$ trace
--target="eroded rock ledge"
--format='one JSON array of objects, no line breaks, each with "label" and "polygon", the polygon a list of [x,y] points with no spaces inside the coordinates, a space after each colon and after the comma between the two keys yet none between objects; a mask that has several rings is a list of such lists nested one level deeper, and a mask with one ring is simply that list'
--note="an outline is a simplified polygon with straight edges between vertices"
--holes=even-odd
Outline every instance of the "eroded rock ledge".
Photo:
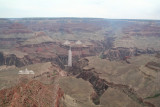
[{"label": "eroded rock ledge", "polygon": [[133,100],[138,103],[144,106],[153,107],[155,107],[155,105],[149,102],[144,101],[144,99],[142,99],[139,95],[138,96],[136,92],[132,87],[131,89],[128,85],[118,84],[111,82],[104,80],[106,79],[101,79],[98,74],[95,70],[94,68],[85,70],[82,68],[85,67],[87,64],[88,66],[88,59],[85,59],[85,58],[81,60],[76,63],[73,67],[68,69],[69,74],[77,76],[75,77],[77,78],[81,78],[85,80],[90,82],[92,84],[93,88],[95,91],[95,93],[92,93],[91,98],[94,104],[98,105],[99,103],[100,105],[100,98],[103,94],[108,88],[113,88],[118,90],[124,93]]}]

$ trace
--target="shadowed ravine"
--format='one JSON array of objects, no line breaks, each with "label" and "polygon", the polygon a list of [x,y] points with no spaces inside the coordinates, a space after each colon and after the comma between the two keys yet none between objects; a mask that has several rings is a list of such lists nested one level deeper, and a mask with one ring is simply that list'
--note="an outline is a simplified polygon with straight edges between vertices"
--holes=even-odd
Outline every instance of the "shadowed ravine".
[{"label": "shadowed ravine", "polygon": [[100,98],[103,94],[108,88],[113,88],[120,91],[124,93],[134,101],[142,105],[142,106],[155,107],[155,105],[149,102],[145,101],[144,100],[144,99],[137,95],[135,90],[134,89],[129,87],[128,85],[118,84],[111,82],[106,81],[105,79],[101,79],[98,75],[98,74],[95,70],[94,68],[90,69],[85,69],[85,70],[82,68],[88,65],[88,60],[86,59],[84,59],[80,61],[71,68],[70,68],[68,72],[72,74],[72,75],[76,75],[76,78],[81,78],[85,80],[90,82],[92,84],[93,88],[94,89],[96,94],[92,95],[91,95],[93,103],[97,105],[100,104]]}]

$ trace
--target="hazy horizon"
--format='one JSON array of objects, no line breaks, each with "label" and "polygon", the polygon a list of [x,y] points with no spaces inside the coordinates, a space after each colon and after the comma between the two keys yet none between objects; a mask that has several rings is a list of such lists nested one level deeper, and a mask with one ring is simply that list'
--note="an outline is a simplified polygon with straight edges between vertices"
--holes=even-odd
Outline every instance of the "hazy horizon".
[{"label": "hazy horizon", "polygon": [[111,20],[140,20],[138,21],[143,20],[145,20],[148,21],[146,20],[151,21],[149,20],[154,21],[160,21],[160,19],[135,19],[129,18],[131,19],[123,18],[105,18],[97,17],[99,18],[93,17],[3,17],[1,18],[0,16],[0,19],[12,19],[10,20],[14,19],[18,19],[16,20],[21,19],[64,19],[62,18],[67,19],[98,19]]},{"label": "hazy horizon", "polygon": [[158,0],[133,0],[135,1],[127,0],[31,0],[33,1],[25,0],[0,0],[0,11],[1,13],[0,18],[37,18],[41,17],[43,18],[47,17],[54,18],[68,18],[66,17],[71,18],[71,17],[76,18],[97,18],[118,19],[145,19],[160,20],[160,1]]}]

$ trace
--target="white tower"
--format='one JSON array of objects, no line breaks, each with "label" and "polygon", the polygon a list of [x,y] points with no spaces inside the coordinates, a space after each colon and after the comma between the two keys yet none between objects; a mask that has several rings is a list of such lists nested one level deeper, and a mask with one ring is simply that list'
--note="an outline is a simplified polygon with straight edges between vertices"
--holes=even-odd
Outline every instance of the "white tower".
[{"label": "white tower", "polygon": [[72,55],[71,46],[70,49],[68,51],[68,66],[72,67]]}]

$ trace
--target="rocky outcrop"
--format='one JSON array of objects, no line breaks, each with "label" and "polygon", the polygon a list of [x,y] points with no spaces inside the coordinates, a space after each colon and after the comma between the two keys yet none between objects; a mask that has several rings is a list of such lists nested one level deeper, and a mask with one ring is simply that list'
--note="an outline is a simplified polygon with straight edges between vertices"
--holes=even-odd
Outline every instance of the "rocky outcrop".
[{"label": "rocky outcrop", "polygon": [[157,53],[155,56],[155,57],[160,58],[160,53]]},{"label": "rocky outcrop", "polygon": [[54,104],[53,102],[54,100],[52,96],[53,96],[53,90],[51,89],[47,86],[40,82],[35,80],[31,81],[24,79],[23,79],[21,83],[20,83],[14,87],[8,89],[4,89],[0,91],[0,106],[3,107],[9,106],[16,107],[30,107],[47,106],[53,106]]},{"label": "rocky outcrop", "polygon": [[[0,90],[0,107],[41,107],[39,106],[46,107],[62,107],[61,104],[61,98],[62,98],[64,93],[62,89],[59,87],[59,83],[58,82],[61,77],[61,75],[63,71],[56,65],[50,65],[46,72],[44,71],[40,73],[34,74],[36,75],[30,76],[22,75],[17,78],[17,84],[16,84],[9,88],[7,88]],[[63,74],[62,76],[64,76]],[[30,78],[31,77],[33,78]]]},{"label": "rocky outcrop", "polygon": [[154,62],[148,62],[145,66],[153,70],[158,72],[160,69],[160,63]]},{"label": "rocky outcrop", "polygon": [[64,64],[65,65],[68,59],[68,57],[66,56],[58,56],[57,54],[57,57],[52,57],[48,58],[44,57],[36,57],[32,59],[33,63],[39,63],[46,62],[50,62],[57,65],[61,68],[64,69],[65,68]]},{"label": "rocky outcrop", "polygon": [[6,41],[10,42],[14,41],[25,40],[25,38],[0,38],[0,41]]},{"label": "rocky outcrop", "polygon": [[126,85],[113,83],[113,82],[106,81],[105,79],[101,79],[98,74],[94,68],[90,69],[84,69],[82,68],[89,64],[87,59],[82,59],[73,66],[72,69],[69,69],[69,73],[74,74],[72,75],[76,75],[77,78],[81,78],[85,80],[90,82],[92,84],[93,88],[96,91],[91,94],[91,98],[95,105],[96,103],[96,105],[100,104],[100,98],[103,94],[108,88],[113,88],[118,90],[124,93],[133,100],[138,103],[144,106],[153,107],[155,107],[152,103],[144,101],[144,99],[139,96],[134,89]]},{"label": "rocky outcrop", "polygon": [[100,104],[100,97],[98,96],[96,92],[93,92],[90,96],[92,100],[94,103],[95,104],[97,105]]},{"label": "rocky outcrop", "polygon": [[81,78],[85,80],[90,82],[92,84],[93,88],[95,91],[96,92],[92,95],[91,96],[92,101],[93,101],[96,105],[101,103],[100,102],[99,100],[101,99],[99,99],[101,95],[105,92],[105,89],[106,91],[108,87],[104,82],[104,80],[99,78],[99,76],[95,73],[94,72],[94,68],[92,69],[87,70],[83,70],[83,66],[84,67],[88,65],[88,59],[82,58],[84,59],[82,59],[73,65],[73,67],[67,69],[68,73],[72,75],[78,75],[75,77],[80,78]]},{"label": "rocky outcrop", "polygon": [[105,82],[109,87],[114,88],[118,90],[119,90],[124,93],[133,100],[140,104],[144,106],[151,107],[155,107],[155,105],[149,102],[144,101],[144,99],[143,99],[138,95],[137,94],[135,90],[127,85],[119,84],[118,84],[111,82],[105,81]]},{"label": "rocky outcrop", "polygon": [[7,54],[7,55],[1,52],[0,53],[0,65],[5,65],[9,66],[14,65],[17,67],[20,67],[28,65],[35,63],[51,62],[58,65],[62,68],[64,68],[64,65],[67,63],[68,57],[67,55],[56,55],[56,58],[55,56],[51,57],[47,57],[42,55],[37,54],[36,56],[33,56],[29,54],[30,55],[25,55],[24,57],[20,58],[13,54]]},{"label": "rocky outcrop", "polygon": [[107,90],[108,86],[109,85],[105,84],[105,80],[99,78],[97,74],[96,76],[95,72],[94,74],[93,71],[84,71],[80,73],[77,77],[77,78],[81,78],[85,80],[90,82],[92,84],[93,88],[95,91],[95,92],[92,96],[91,94],[92,97],[91,98],[95,105],[96,103],[96,105],[100,104],[100,96]]},{"label": "rocky outcrop", "polygon": [[156,51],[153,49],[148,49],[150,48],[143,50],[144,49],[132,48],[127,48],[120,47],[116,48],[112,48],[107,50],[102,54],[102,58],[104,58],[108,59],[112,61],[113,60],[125,60],[133,56],[137,56],[143,54],[151,54],[158,53],[158,51]]},{"label": "rocky outcrop", "polygon": [[93,86],[93,87],[99,97],[100,96],[105,92],[106,89],[107,91],[108,86],[105,84],[103,79],[100,79],[98,75],[94,73],[93,73],[92,69],[90,72],[90,70],[86,70],[86,72],[84,69],[84,71],[80,73],[77,77],[77,78],[81,78],[85,80],[90,82]]},{"label": "rocky outcrop", "polygon": [[5,26],[2,26],[3,30],[2,28],[2,31],[0,31],[1,34],[16,34],[14,33],[18,34],[23,33],[21,34],[28,33],[32,33],[32,31],[22,24],[20,23],[10,23]]},{"label": "rocky outcrop", "polygon": [[110,49],[104,52],[103,57],[104,58],[106,58],[110,60],[123,60],[127,57],[130,57],[135,55],[135,50],[134,49],[122,48],[114,48]]},{"label": "rocky outcrop", "polygon": [[104,51],[108,49],[111,49],[113,47],[113,43],[115,39],[114,37],[105,37],[103,42],[102,40],[103,48],[104,46]]},{"label": "rocky outcrop", "polygon": [[0,54],[0,65],[5,65],[9,66],[14,65],[18,67],[21,67],[27,65],[32,64],[32,63],[31,59],[27,56],[23,57],[25,58],[19,58],[15,56],[17,55],[12,54],[8,55],[4,55],[1,51]]},{"label": "rocky outcrop", "polygon": [[140,22],[138,24],[138,21],[136,22],[137,21],[126,24],[125,28],[124,26],[122,30],[124,34],[131,36],[137,36],[135,35],[142,36],[155,36],[159,37],[160,35],[160,30],[159,32],[160,26],[154,22],[150,22],[144,21],[144,23]]},{"label": "rocky outcrop", "polygon": [[62,104],[60,103],[61,99],[64,95],[64,93],[61,88],[58,88],[57,94],[56,98],[55,105],[54,107],[64,107],[60,105]]},{"label": "rocky outcrop", "polygon": [[135,51],[136,51],[136,55],[143,54],[154,54],[159,52],[160,51],[156,51],[152,48],[148,48],[143,50],[144,49],[140,49],[136,48]]}]

